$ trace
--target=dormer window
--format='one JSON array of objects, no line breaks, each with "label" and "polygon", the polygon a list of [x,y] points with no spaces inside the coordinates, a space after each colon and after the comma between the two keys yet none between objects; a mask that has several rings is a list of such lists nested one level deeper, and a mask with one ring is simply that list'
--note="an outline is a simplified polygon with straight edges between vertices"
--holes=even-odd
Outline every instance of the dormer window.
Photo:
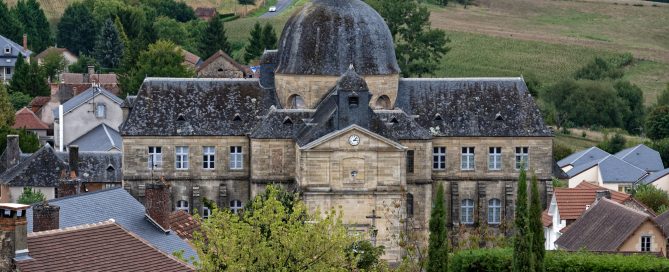
[{"label": "dormer window", "polygon": [[443,121],[443,119],[439,113],[437,113],[434,118],[434,121]]},{"label": "dormer window", "polygon": [[242,121],[242,120],[239,114],[235,114],[234,119],[233,117],[233,121]]},{"label": "dormer window", "polygon": [[111,172],[115,171],[115,168],[110,164],[107,168],[106,170],[109,172]]},{"label": "dormer window", "polygon": [[393,117],[390,122],[390,123],[394,124],[398,124],[398,120],[394,117]]},{"label": "dormer window", "polygon": [[11,48],[12,47],[8,46],[4,48],[4,54],[11,54]]},{"label": "dormer window", "polygon": [[498,112],[495,117],[495,120],[499,121],[503,121],[504,119],[501,113],[499,112]]},{"label": "dormer window", "polygon": [[359,97],[355,96],[350,96],[349,98],[348,96],[348,101],[349,107],[357,107],[359,104]]},{"label": "dormer window", "polygon": [[186,121],[184,116],[181,114],[179,114],[177,118],[177,121],[182,122]]},{"label": "dormer window", "polygon": [[293,123],[293,122],[290,117],[286,117],[283,122],[284,125],[292,125]]},{"label": "dormer window", "polygon": [[96,106],[95,116],[98,118],[105,118],[106,114],[106,108],[105,104],[98,103]]}]

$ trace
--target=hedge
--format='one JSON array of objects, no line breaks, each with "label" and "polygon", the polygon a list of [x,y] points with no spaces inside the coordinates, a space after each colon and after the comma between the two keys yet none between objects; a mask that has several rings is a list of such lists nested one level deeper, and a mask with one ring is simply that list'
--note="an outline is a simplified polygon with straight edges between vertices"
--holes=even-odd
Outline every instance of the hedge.
[{"label": "hedge", "polygon": [[[545,260],[546,272],[571,272],[588,271],[599,272],[610,271],[614,272],[661,271],[669,271],[669,260],[651,255],[632,255],[602,254],[587,252],[579,252],[547,251],[547,255]],[[454,254],[450,261],[452,272],[479,271],[511,271],[512,255],[512,249],[481,249],[477,250],[461,251]]]}]

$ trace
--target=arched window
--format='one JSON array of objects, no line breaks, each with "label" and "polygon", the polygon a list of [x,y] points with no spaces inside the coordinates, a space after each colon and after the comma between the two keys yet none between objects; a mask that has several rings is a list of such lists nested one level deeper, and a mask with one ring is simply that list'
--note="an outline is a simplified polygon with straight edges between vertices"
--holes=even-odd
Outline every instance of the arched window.
[{"label": "arched window", "polygon": [[488,200],[488,223],[491,224],[500,224],[501,222],[501,203],[500,199],[495,198]]},{"label": "arched window", "polygon": [[177,200],[176,208],[177,212],[178,210],[182,210],[188,212],[189,212],[189,205],[188,201],[184,200],[179,200],[178,202]]},{"label": "arched window", "polygon": [[211,208],[210,210],[207,206],[203,206],[202,213],[202,218],[204,219],[208,219],[211,215]]},{"label": "arched window", "polygon": [[231,201],[230,202],[230,211],[234,214],[239,214],[242,210],[243,209],[242,202],[238,200],[233,200]]},{"label": "arched window", "polygon": [[391,109],[391,103],[390,99],[387,95],[383,95],[379,97],[378,97],[375,103],[375,109]]},{"label": "arched window", "polygon": [[298,95],[293,95],[289,97],[288,103],[289,105],[287,106],[291,109],[301,109],[305,108],[305,103],[302,97]]},{"label": "arched window", "polygon": [[411,218],[413,217],[414,209],[414,199],[412,194],[411,193],[407,193],[406,201],[407,201],[406,207],[407,211],[407,218]]},{"label": "arched window", "polygon": [[460,220],[462,224],[473,224],[474,222],[474,201],[471,199],[463,199],[461,202],[461,220]]}]

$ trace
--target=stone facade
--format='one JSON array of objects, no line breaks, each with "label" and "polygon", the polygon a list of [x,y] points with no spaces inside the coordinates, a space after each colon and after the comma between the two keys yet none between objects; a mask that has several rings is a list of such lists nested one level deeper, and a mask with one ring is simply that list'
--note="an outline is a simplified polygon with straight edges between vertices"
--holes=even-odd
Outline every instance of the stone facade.
[{"label": "stone facade", "polygon": [[204,62],[202,64],[197,70],[197,76],[201,78],[245,78],[253,75],[249,68],[238,63],[222,51],[218,51]]}]

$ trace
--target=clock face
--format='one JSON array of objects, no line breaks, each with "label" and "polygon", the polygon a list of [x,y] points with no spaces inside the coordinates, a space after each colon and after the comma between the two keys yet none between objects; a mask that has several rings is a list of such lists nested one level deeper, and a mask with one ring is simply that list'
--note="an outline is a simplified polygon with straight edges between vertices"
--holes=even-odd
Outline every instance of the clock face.
[{"label": "clock face", "polygon": [[360,139],[359,136],[355,135],[351,135],[349,138],[349,144],[353,145],[351,146],[356,146],[360,143]]}]

